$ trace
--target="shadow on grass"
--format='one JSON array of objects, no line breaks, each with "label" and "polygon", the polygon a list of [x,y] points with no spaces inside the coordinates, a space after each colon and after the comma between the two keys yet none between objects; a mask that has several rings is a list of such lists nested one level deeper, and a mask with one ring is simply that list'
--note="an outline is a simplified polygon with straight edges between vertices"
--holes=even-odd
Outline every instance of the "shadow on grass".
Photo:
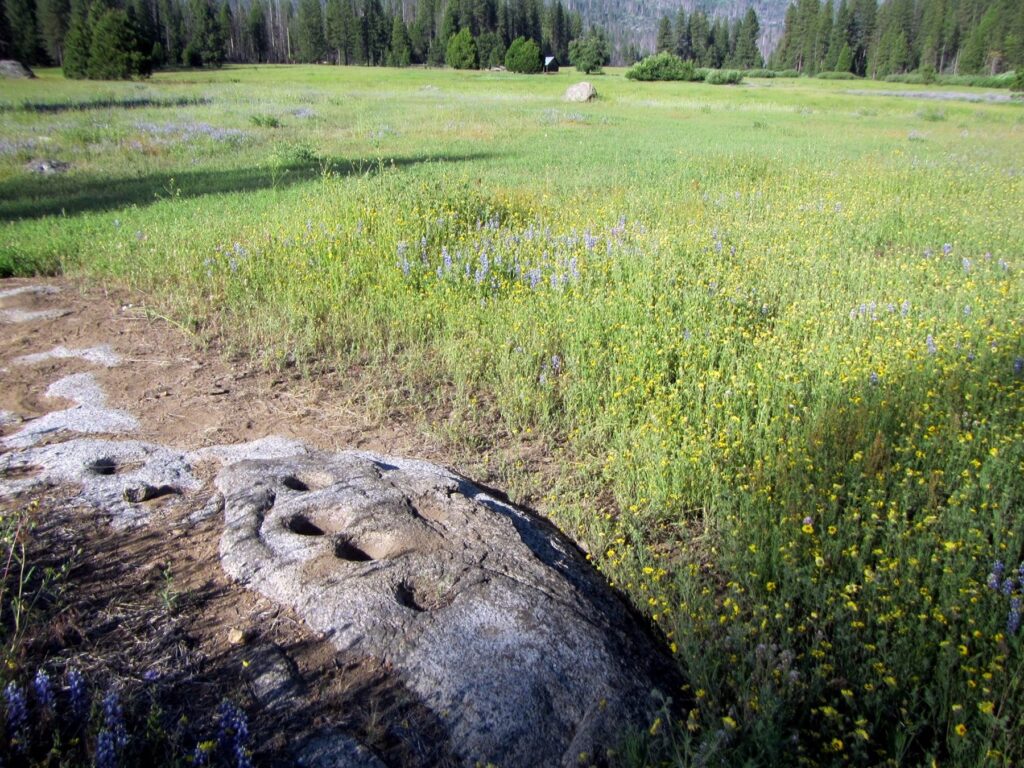
[{"label": "shadow on grass", "polygon": [[170,171],[138,177],[106,177],[72,174],[58,176],[22,175],[0,182],[0,220],[34,219],[54,215],[73,215],[86,212],[116,209],[131,205],[141,206],[172,197],[186,198],[288,187],[315,179],[326,173],[337,176],[373,175],[392,168],[404,168],[428,162],[447,163],[472,161],[489,157],[488,153],[346,160],[340,159],[321,160],[313,159],[281,164],[224,170]]}]

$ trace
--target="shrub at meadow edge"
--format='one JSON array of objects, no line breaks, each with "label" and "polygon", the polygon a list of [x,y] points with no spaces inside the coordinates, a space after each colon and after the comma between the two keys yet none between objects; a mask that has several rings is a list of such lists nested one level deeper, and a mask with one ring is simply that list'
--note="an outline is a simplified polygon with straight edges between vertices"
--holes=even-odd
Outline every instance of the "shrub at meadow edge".
[{"label": "shrub at meadow edge", "polygon": [[463,29],[452,37],[447,46],[445,57],[446,64],[455,69],[477,69],[477,43],[468,29]]},{"label": "shrub at meadow edge", "polygon": [[540,72],[542,67],[540,49],[534,40],[520,37],[511,43],[505,56],[505,66],[509,71],[526,74],[532,74]]},{"label": "shrub at meadow edge", "polygon": [[648,57],[630,67],[625,74],[626,79],[642,81],[696,81],[701,79],[692,61],[685,60],[674,54],[667,52],[662,52]]}]

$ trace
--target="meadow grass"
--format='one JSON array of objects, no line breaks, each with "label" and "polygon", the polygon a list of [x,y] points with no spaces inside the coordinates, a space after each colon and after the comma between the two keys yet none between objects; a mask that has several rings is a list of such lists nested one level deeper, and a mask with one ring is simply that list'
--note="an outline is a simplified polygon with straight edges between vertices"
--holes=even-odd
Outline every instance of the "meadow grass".
[{"label": "meadow grass", "polygon": [[[737,87],[626,81],[620,69],[592,78],[602,98],[590,105],[566,104],[559,97],[577,77],[318,67],[231,67],[215,72],[172,72],[127,85],[71,83],[46,70],[34,84],[11,83],[10,104],[192,99],[180,106],[0,113],[0,273],[54,270],[127,284],[201,333],[218,332],[268,365],[380,364],[409,378],[443,383],[468,434],[502,425],[513,437],[541,434],[564,447],[562,477],[542,508],[586,546],[596,564],[659,626],[691,685],[666,695],[693,705],[681,723],[670,708],[622,758],[632,763],[727,764],[1009,764],[1023,760],[1024,699],[1019,624],[1024,558],[1024,351],[1021,271],[1024,266],[1024,108],[1019,104],[942,103],[941,113],[920,100],[844,93],[848,83],[799,79],[756,80]],[[68,172],[38,177],[25,169],[39,157],[71,164]],[[857,89],[891,91],[899,85],[862,82]]]}]

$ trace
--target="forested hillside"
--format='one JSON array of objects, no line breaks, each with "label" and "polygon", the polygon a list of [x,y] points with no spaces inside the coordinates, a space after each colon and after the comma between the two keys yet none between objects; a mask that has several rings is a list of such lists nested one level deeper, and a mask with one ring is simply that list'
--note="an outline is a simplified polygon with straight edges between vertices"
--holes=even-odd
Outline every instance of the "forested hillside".
[{"label": "forested hillside", "polygon": [[811,74],[821,71],[841,71],[878,78],[918,70],[924,73],[982,73],[995,74],[1024,67],[1024,3],[1019,0],[887,0],[879,5],[873,0],[840,0],[837,8],[831,0],[800,0],[787,11],[783,36],[772,58],[773,65],[782,68],[792,68]]},{"label": "forested hillside", "polygon": [[[608,62],[628,63],[652,51],[669,50],[704,67],[760,67],[765,59],[774,69],[794,69],[806,74],[837,70],[876,78],[918,70],[926,76],[933,73],[998,73],[1024,66],[1024,3],[1019,0],[883,0],[798,0],[783,12],[780,0],[683,0],[477,0],[4,0],[0,19],[0,55],[32,64],[57,63],[72,77],[116,78],[138,74],[163,66],[219,66],[226,62],[315,62],[403,66],[415,64],[490,67],[504,64],[507,50],[517,38],[535,41],[539,55],[555,55],[564,65],[572,61],[570,42],[586,37]],[[454,53],[448,49],[460,31]]]}]

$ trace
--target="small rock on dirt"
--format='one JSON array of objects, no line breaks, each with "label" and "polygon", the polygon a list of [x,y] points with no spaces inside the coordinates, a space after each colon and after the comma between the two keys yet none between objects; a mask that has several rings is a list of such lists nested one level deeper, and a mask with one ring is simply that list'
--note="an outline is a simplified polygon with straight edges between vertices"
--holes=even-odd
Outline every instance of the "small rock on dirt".
[{"label": "small rock on dirt", "polygon": [[575,102],[589,102],[597,97],[597,92],[593,85],[585,81],[570,86],[566,91],[564,97],[564,101]]},{"label": "small rock on dirt", "polygon": [[31,173],[46,175],[52,175],[66,172],[71,168],[70,164],[66,162],[54,160],[40,159],[42,160],[32,160],[26,164],[25,169]]}]

